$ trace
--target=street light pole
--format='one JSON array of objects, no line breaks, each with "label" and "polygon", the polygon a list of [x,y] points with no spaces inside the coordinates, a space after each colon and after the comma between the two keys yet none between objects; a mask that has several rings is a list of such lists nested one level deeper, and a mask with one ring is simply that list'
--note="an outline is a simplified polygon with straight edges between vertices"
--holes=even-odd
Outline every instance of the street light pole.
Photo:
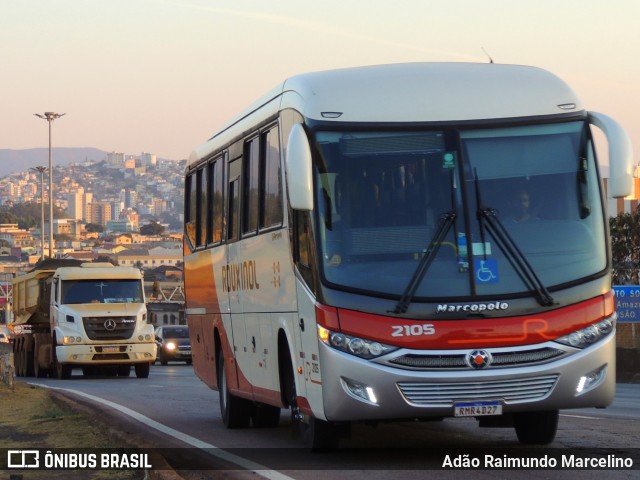
[{"label": "street light pole", "polygon": [[45,112],[44,115],[40,114],[33,114],[38,117],[47,120],[49,127],[49,205],[49,258],[53,258],[53,182],[53,171],[52,148],[52,132],[51,125],[54,120],[66,114],[64,113],[60,114],[53,112]]},{"label": "street light pole", "polygon": [[45,242],[44,229],[45,220],[44,199],[44,174],[47,170],[47,168],[43,166],[39,166],[29,169],[40,174],[40,189],[41,211],[41,251],[40,260],[43,261],[44,259],[44,246]]}]

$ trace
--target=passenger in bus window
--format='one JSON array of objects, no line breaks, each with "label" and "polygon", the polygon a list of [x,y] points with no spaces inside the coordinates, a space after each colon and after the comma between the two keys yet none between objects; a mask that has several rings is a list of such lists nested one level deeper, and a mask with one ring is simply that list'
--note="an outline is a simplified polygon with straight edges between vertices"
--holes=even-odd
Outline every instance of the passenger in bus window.
[{"label": "passenger in bus window", "polygon": [[514,202],[514,208],[515,212],[512,218],[513,221],[517,223],[522,223],[539,219],[532,207],[532,202],[531,197],[528,191],[522,188],[518,193]]}]

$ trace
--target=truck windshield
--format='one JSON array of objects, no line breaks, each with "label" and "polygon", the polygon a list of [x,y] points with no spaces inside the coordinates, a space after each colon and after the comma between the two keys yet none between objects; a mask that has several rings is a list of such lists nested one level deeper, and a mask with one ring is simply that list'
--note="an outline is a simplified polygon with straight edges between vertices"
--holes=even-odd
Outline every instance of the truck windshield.
[{"label": "truck windshield", "polygon": [[[544,299],[547,289],[603,272],[607,265],[603,212],[595,159],[587,126],[583,121],[493,129],[450,131],[318,131],[315,135],[317,227],[322,279],[331,286],[391,298],[404,297],[423,256],[428,252],[431,256],[418,284],[411,292],[411,301],[466,297],[522,294]],[[443,239],[436,235],[443,222],[451,222]],[[436,249],[430,244],[438,237]]]},{"label": "truck windshield", "polygon": [[62,293],[62,304],[112,303],[143,303],[142,283],[138,280],[112,280],[66,280],[62,282],[61,295]]}]

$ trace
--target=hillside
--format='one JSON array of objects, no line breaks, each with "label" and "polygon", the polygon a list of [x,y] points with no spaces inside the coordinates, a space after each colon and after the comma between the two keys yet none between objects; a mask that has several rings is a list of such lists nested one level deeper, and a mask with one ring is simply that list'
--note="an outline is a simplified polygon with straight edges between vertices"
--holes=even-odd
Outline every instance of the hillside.
[{"label": "hillside", "polygon": [[[7,149],[0,149],[0,178],[14,172],[23,172],[32,167],[41,166],[48,166],[49,157],[48,154],[48,148],[36,148],[19,150]],[[86,160],[95,160],[100,161],[105,159],[107,152],[94,148],[53,147],[53,162],[54,166],[83,162]]]}]

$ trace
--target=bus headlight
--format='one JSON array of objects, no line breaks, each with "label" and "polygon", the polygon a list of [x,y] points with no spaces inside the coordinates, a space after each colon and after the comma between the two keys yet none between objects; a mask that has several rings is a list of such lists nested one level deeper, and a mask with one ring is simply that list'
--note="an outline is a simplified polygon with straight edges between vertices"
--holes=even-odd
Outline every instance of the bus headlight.
[{"label": "bus headlight", "polygon": [[390,346],[379,342],[348,335],[340,332],[334,332],[318,325],[318,334],[323,343],[337,350],[357,356],[366,359],[371,359],[388,353],[397,349],[397,347]]},{"label": "bus headlight", "polygon": [[612,317],[603,320],[582,329],[556,339],[557,342],[577,348],[585,348],[599,341],[611,333],[615,327],[615,322]]}]

